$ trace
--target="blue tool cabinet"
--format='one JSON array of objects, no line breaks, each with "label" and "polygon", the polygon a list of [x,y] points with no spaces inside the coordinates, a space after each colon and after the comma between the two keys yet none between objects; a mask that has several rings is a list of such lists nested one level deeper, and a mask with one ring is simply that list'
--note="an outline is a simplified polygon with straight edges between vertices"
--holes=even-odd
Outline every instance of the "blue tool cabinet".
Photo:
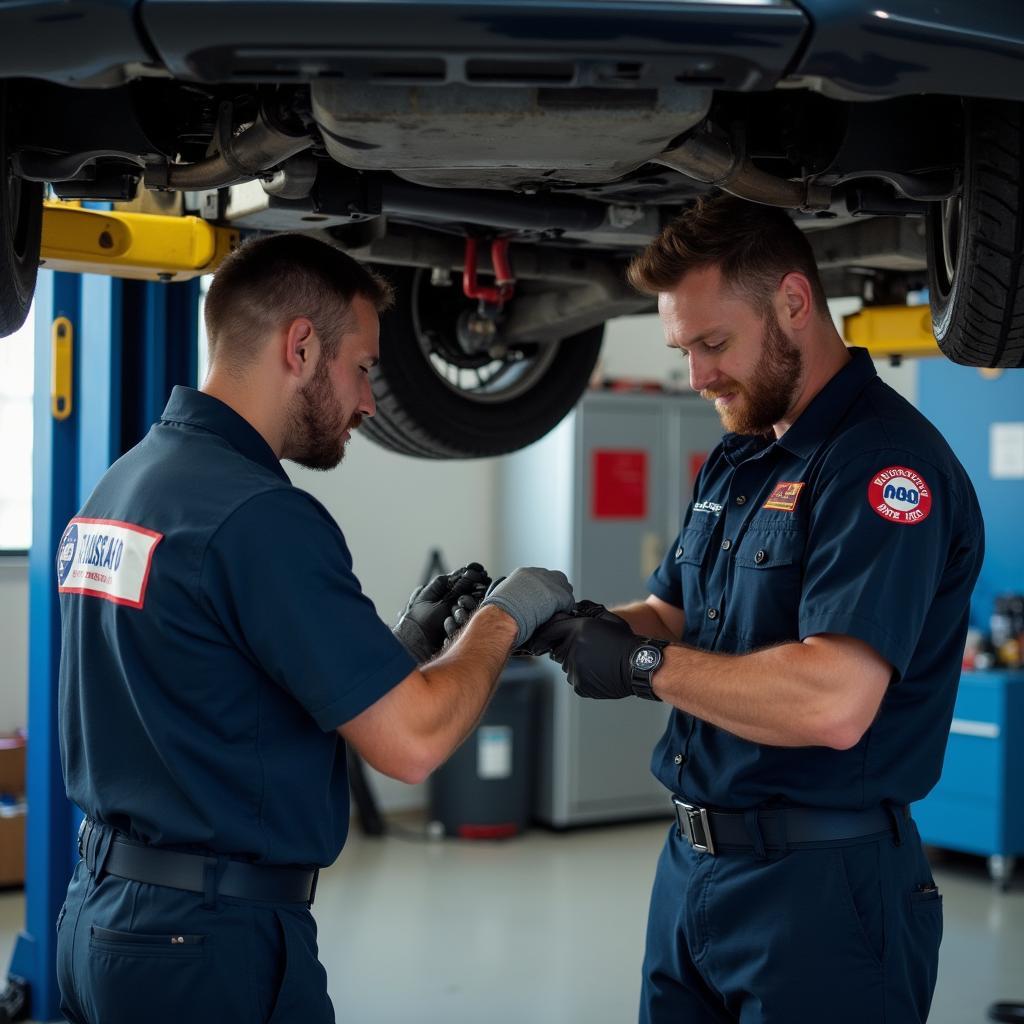
[{"label": "blue tool cabinet", "polygon": [[1024,855],[1024,671],[965,672],[961,678],[942,774],[934,790],[912,810],[925,844],[987,856],[992,879],[1007,888],[1017,855]]}]

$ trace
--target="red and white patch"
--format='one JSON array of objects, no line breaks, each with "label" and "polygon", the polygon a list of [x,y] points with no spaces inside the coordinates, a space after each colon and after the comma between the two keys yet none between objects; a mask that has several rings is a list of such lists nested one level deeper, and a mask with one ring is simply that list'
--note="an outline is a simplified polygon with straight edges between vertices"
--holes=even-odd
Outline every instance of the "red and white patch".
[{"label": "red and white patch", "polygon": [[915,471],[903,466],[893,466],[882,470],[875,475],[868,485],[868,501],[875,513],[890,522],[906,525],[913,525],[924,521],[930,513],[932,504],[932,493],[925,480]]},{"label": "red and white patch", "polygon": [[143,608],[154,551],[163,538],[163,534],[121,521],[75,517],[69,524],[61,540],[56,563],[59,592],[93,596],[138,609]]}]

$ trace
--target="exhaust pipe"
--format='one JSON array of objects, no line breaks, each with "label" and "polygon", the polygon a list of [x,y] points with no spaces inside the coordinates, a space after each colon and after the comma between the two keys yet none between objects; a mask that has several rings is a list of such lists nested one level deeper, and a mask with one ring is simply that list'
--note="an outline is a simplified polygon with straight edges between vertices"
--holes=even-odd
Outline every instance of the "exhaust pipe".
[{"label": "exhaust pipe", "polygon": [[254,122],[238,136],[233,135],[232,104],[225,102],[220,107],[215,138],[219,152],[215,156],[195,164],[164,164],[147,166],[145,174],[146,186],[162,190],[197,191],[234,185],[267,175],[267,170],[311,147],[314,141],[306,134],[295,134],[273,120],[262,105]]},{"label": "exhaust pipe", "polygon": [[716,186],[733,195],[762,204],[810,212],[827,209],[831,202],[832,189],[809,182],[792,181],[761,171],[746,157],[739,155],[728,141],[703,131],[687,139],[680,145],[653,158],[651,162],[673,169],[697,181]]}]

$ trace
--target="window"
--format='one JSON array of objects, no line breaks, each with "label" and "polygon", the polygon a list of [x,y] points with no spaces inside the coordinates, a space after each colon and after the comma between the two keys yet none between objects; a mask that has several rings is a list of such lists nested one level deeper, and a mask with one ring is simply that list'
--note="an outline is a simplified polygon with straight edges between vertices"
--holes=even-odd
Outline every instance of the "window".
[{"label": "window", "polygon": [[32,514],[33,357],[35,329],[33,308],[20,331],[0,340],[0,554],[25,551],[31,546]]}]

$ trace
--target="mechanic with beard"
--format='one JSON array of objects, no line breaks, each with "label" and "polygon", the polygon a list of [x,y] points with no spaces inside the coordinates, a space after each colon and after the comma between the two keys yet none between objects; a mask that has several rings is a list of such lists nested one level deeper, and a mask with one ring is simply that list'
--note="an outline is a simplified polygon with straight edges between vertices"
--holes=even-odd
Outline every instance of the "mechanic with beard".
[{"label": "mechanic with beard", "polygon": [[175,387],[160,422],[107,472],[64,534],[57,562],[63,633],[60,679],[60,735],[67,794],[87,814],[79,839],[81,856],[58,922],[58,977],[66,1019],[91,1024],[281,1022],[324,1024],[334,1020],[311,911],[318,868],[333,863],[344,843],[349,821],[346,742],[376,769],[406,782],[419,782],[451,753],[478,721],[510,651],[553,613],[572,607],[572,593],[563,574],[522,568],[491,589],[460,639],[436,659],[454,600],[472,604],[488,580],[479,565],[440,577],[414,595],[393,634],[360,589],[342,532],[321,504],[289,483],[281,458],[324,471],[340,463],[350,431],[375,410],[369,371],[378,359],[378,313],[389,301],[388,285],[330,245],[305,237],[282,235],[248,243],[230,256],[214,278],[205,306],[211,368],[203,390]]},{"label": "mechanic with beard", "polygon": [[880,380],[866,351],[847,349],[832,323],[809,245],[785,212],[721,196],[698,204],[669,226],[629,268],[633,285],[657,298],[668,345],[688,360],[692,387],[714,403],[728,432],[700,471],[678,538],[648,582],[650,598],[609,612],[587,602],[538,631],[530,646],[560,662],[578,693],[593,698],[647,697],[675,708],[653,758],[653,771],[672,794],[676,817],[658,864],[649,913],[640,1020],[652,1024],[919,1022],[926,1020],[935,982],[942,906],[907,805],[924,797],[939,778],[959,674],[972,589],[982,561],[983,527],[972,484],[941,436],[915,409]]}]

